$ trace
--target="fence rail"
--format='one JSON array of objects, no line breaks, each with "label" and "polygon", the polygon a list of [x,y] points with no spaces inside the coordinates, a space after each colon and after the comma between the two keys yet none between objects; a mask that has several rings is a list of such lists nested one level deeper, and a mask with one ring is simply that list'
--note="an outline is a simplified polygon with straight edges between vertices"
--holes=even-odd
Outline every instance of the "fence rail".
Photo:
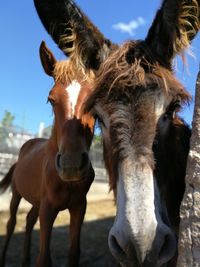
[{"label": "fence rail", "polygon": [[6,173],[7,173],[7,172],[11,166],[11,165],[17,161],[18,156],[10,153],[0,153],[0,174],[2,174],[2,175]]},{"label": "fence rail", "polygon": [[[105,169],[104,166],[101,153],[98,151],[96,154],[94,150],[90,156],[91,156],[92,163],[95,170],[95,180],[101,181],[105,181],[107,178],[107,174]],[[3,177],[8,171],[12,164],[16,162],[18,157],[17,155],[10,153],[0,153],[0,175]]]}]

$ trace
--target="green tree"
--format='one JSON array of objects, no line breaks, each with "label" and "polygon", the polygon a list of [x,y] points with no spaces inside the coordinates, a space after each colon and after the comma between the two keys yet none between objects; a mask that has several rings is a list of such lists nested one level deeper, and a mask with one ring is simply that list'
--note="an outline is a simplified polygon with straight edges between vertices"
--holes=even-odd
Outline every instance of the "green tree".
[{"label": "green tree", "polygon": [[11,127],[13,124],[13,120],[14,122],[15,117],[12,113],[6,110],[5,109],[4,115],[2,119],[2,123],[1,121],[2,126],[7,127]]},{"label": "green tree", "polygon": [[102,136],[100,135],[94,135],[93,142],[93,147],[96,148],[102,148]]},{"label": "green tree", "polygon": [[4,115],[1,122],[0,127],[0,147],[5,146],[6,140],[6,139],[8,136],[9,130],[12,125],[13,127],[13,122],[15,118],[15,116],[10,112],[6,110],[5,109]]}]

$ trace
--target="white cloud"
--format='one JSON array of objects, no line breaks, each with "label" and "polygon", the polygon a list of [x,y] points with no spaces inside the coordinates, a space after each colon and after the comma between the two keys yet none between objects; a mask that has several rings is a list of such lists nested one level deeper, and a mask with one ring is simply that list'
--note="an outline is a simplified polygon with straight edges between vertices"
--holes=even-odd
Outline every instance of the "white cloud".
[{"label": "white cloud", "polygon": [[135,34],[135,30],[139,28],[141,26],[145,24],[145,20],[141,17],[139,17],[135,20],[133,20],[128,23],[119,22],[119,23],[113,25],[112,27],[116,30],[118,30],[124,33],[128,33],[130,36],[134,36]]}]

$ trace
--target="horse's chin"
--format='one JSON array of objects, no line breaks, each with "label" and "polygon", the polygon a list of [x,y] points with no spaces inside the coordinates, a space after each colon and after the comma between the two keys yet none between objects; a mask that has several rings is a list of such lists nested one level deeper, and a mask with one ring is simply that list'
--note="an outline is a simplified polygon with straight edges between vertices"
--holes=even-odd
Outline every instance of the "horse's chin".
[{"label": "horse's chin", "polygon": [[84,182],[86,180],[93,180],[94,178],[94,171],[91,165],[87,168],[84,169],[86,170],[80,171],[79,170],[68,172],[58,172],[58,175],[62,182],[69,183],[77,183]]},{"label": "horse's chin", "polygon": [[68,183],[74,183],[81,182],[87,178],[83,177],[75,176],[63,175],[59,175],[60,178],[63,182]]}]

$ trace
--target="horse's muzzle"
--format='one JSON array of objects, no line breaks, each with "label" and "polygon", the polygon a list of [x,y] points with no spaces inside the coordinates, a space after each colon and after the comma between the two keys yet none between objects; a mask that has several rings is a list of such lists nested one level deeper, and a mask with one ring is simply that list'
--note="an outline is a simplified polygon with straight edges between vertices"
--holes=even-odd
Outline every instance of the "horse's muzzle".
[{"label": "horse's muzzle", "polygon": [[90,163],[89,157],[87,152],[83,152],[79,154],[74,155],[66,154],[62,154],[58,152],[55,159],[55,164],[58,174],[63,181],[68,182],[78,181],[83,179],[87,173]]}]

